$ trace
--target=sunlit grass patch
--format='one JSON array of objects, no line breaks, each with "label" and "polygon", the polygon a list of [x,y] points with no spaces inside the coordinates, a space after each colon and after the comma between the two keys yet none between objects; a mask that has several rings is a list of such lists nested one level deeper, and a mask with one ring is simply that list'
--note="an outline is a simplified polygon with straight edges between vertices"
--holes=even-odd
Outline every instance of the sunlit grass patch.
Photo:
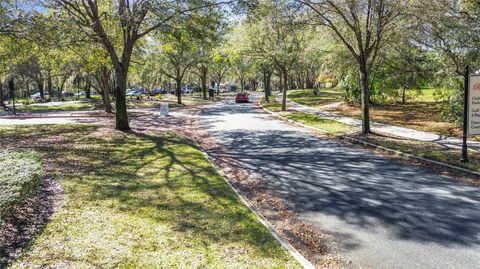
[{"label": "sunlit grass patch", "polygon": [[0,228],[2,225],[2,217],[12,214],[10,209],[14,206],[23,203],[25,199],[37,189],[43,176],[43,172],[41,156],[35,152],[26,150],[20,151],[0,150]]},{"label": "sunlit grass patch", "polygon": [[98,103],[92,102],[83,102],[81,103],[70,104],[54,105],[47,105],[41,104],[43,105],[34,104],[26,105],[17,107],[17,110],[23,112],[44,112],[67,111],[77,111],[88,110],[103,109],[103,105]]},{"label": "sunlit grass patch", "polygon": [[224,268],[299,267],[293,259],[269,233],[229,187],[191,140],[172,134],[157,135],[151,134],[124,133],[86,125],[71,125],[67,126],[24,126],[0,128],[1,143],[17,143],[35,148],[44,154],[52,162],[50,175],[59,180],[65,190],[63,205],[20,260],[16,261],[12,267],[58,267],[139,268],[180,268],[203,267]]},{"label": "sunlit grass patch", "polygon": [[289,113],[283,114],[283,116],[289,119],[314,127],[324,130],[329,133],[332,134],[345,133],[352,129],[352,127],[343,123],[333,120],[323,118],[312,114],[301,112],[293,112]]},{"label": "sunlit grass patch", "polygon": [[281,103],[279,102],[273,101],[275,100],[270,100],[270,102],[265,102],[265,101],[262,97],[261,102],[261,103],[264,108],[273,112],[280,112],[281,110]]},{"label": "sunlit grass patch", "polygon": [[334,88],[322,88],[317,91],[317,95],[313,89],[298,90],[292,91],[288,93],[288,98],[295,102],[303,105],[315,107],[316,106],[321,106],[336,102],[343,101],[344,92],[340,89]]}]

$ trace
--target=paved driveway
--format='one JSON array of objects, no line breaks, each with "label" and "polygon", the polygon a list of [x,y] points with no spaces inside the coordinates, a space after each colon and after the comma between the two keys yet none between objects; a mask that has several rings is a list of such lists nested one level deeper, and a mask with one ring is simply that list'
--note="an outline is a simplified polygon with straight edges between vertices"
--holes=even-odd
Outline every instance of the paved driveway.
[{"label": "paved driveway", "polygon": [[339,245],[339,254],[353,261],[352,267],[373,268],[480,268],[480,189],[433,173],[425,170],[393,161],[325,139],[314,136],[298,128],[292,127],[274,119],[263,113],[252,104],[227,104],[223,103],[205,110],[201,117],[200,124],[208,130],[229,150],[229,154],[247,168],[271,182],[275,191],[292,202],[300,217],[332,236]]}]

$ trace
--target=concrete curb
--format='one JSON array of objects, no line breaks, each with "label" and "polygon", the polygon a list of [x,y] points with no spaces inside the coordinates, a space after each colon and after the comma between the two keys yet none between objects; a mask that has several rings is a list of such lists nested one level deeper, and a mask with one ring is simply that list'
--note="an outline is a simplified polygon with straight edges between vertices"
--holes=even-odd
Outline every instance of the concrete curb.
[{"label": "concrete curb", "polygon": [[271,224],[256,208],[246,197],[241,190],[237,189],[234,185],[232,185],[223,171],[213,162],[213,158],[208,155],[202,146],[196,142],[195,142],[200,149],[202,153],[209,161],[218,173],[221,175],[224,180],[237,195],[243,203],[246,206],[253,212],[256,217],[262,224],[272,235],[305,269],[315,269],[316,267],[309,261],[299,252],[285,239],[279,234]]},{"label": "concrete curb", "polygon": [[[308,109],[312,109],[313,108],[296,102],[291,100],[292,99],[287,98],[288,101],[291,102],[300,107]],[[333,112],[325,112],[331,114],[336,116],[334,117],[343,117],[343,115]],[[454,149],[460,149],[463,147],[460,145],[451,145],[451,148]],[[479,150],[469,147],[468,150],[469,152],[473,152],[474,153],[479,152]],[[389,135],[392,133],[384,132],[375,132],[381,134]],[[375,123],[377,124],[381,124],[386,125],[386,124],[378,122]],[[403,126],[399,126],[393,125],[392,126],[397,127],[401,127]],[[426,142],[433,142],[431,141],[423,141]],[[469,143],[473,142],[471,141],[467,142]],[[277,97],[276,95],[275,99],[276,101],[276,97]],[[423,140],[419,140],[417,141],[421,141]],[[321,112],[321,110],[318,111]]]},{"label": "concrete curb", "polygon": [[[381,150],[395,156],[401,157],[406,160],[414,161],[418,161],[426,163],[444,168],[449,169],[461,174],[477,178],[480,178],[480,172],[473,171],[469,169],[445,163],[413,155],[399,151],[391,149],[369,142],[354,138],[349,136],[343,135],[339,135],[338,138],[345,140],[351,143],[362,145],[362,146]],[[278,114],[267,109],[259,102],[258,105],[266,112],[274,117],[282,120],[297,126],[318,132],[327,133],[326,131],[321,129],[303,124],[286,118]]]}]

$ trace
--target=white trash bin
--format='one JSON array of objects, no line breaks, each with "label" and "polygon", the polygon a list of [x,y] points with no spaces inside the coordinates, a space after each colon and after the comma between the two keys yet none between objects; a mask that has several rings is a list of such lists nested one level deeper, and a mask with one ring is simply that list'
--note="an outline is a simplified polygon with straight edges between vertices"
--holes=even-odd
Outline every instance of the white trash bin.
[{"label": "white trash bin", "polygon": [[169,114],[169,110],[168,103],[161,103],[160,111],[160,115],[163,116],[168,116]]}]

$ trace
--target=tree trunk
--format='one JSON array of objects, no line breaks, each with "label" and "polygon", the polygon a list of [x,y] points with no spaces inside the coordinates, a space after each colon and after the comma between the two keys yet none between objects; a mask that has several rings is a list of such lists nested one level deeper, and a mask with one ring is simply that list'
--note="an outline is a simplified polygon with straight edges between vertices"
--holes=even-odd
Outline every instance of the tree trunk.
[{"label": "tree trunk", "polygon": [[109,92],[110,87],[109,78],[109,74],[107,71],[105,75],[102,79],[104,80],[104,86],[102,90],[102,96],[103,102],[105,106],[105,112],[110,113],[112,113],[113,109],[110,99]]},{"label": "tree trunk", "polygon": [[109,91],[111,87],[110,78],[110,73],[107,68],[103,67],[94,75],[95,80],[96,80],[100,90],[102,96],[102,100],[105,107],[105,112],[110,113],[112,113],[113,109],[111,102],[110,103]]},{"label": "tree trunk", "polygon": [[3,85],[1,79],[0,81],[0,105],[1,107],[5,107],[4,101],[3,90]]},{"label": "tree trunk", "polygon": [[116,129],[121,130],[130,130],[127,111],[126,100],[127,76],[126,72],[121,69],[116,71],[116,82],[115,93],[116,99],[115,97],[116,109]]},{"label": "tree trunk", "polygon": [[53,95],[52,88],[52,78],[50,74],[50,73],[49,71],[47,82],[47,87],[50,99]]},{"label": "tree trunk", "polygon": [[208,71],[207,67],[202,65],[200,68],[200,76],[202,89],[203,99],[206,100],[208,99],[207,94],[207,75]]},{"label": "tree trunk", "polygon": [[67,80],[70,76],[70,74],[66,75],[63,77],[62,78],[60,86],[60,95],[61,95],[64,89],[65,84]]},{"label": "tree trunk", "polygon": [[102,89],[102,98],[105,108],[105,112],[110,113],[112,113],[113,109],[109,96],[108,88],[106,89]]},{"label": "tree trunk", "polygon": [[41,99],[44,99],[44,84],[42,79],[41,79],[37,81],[37,85],[39,89]]},{"label": "tree trunk", "polygon": [[283,77],[282,71],[279,70],[279,91],[282,92],[283,90],[283,79],[282,75]]},{"label": "tree trunk", "polygon": [[267,71],[265,70],[263,70],[263,76],[264,82],[263,80],[264,85],[265,101],[268,102],[269,102],[269,98],[267,86],[268,82],[267,84]]},{"label": "tree trunk", "polygon": [[220,93],[220,86],[222,79],[223,81],[223,76],[221,75],[218,76],[217,91],[217,97]]},{"label": "tree trunk", "polygon": [[182,79],[178,79],[177,77],[176,82],[176,88],[177,102],[178,104],[182,104],[181,93],[181,87]]},{"label": "tree trunk", "polygon": [[86,98],[90,99],[91,97],[91,85],[90,78],[86,78],[85,81],[85,86]]},{"label": "tree trunk", "polygon": [[283,80],[284,81],[283,86],[284,84],[282,95],[282,111],[286,111],[286,100],[288,88],[288,72],[286,68],[282,68]]},{"label": "tree trunk", "polygon": [[31,95],[29,85],[29,83],[27,79],[24,80],[26,91],[27,96],[26,94],[27,99],[30,95]]},{"label": "tree trunk", "polygon": [[267,85],[266,88],[268,97],[269,96],[271,96],[271,79],[272,73],[271,71],[267,73],[266,81]]},{"label": "tree trunk", "polygon": [[406,88],[405,86],[402,90],[402,104],[405,105],[406,99]]},{"label": "tree trunk", "polygon": [[310,76],[309,72],[306,73],[305,82],[305,87],[308,89],[310,89],[314,87],[314,84],[312,79],[311,78],[311,74]]},{"label": "tree trunk", "polygon": [[[370,133],[370,129],[369,108],[369,98],[368,77],[368,73],[365,60],[364,60],[362,61],[361,62],[360,69],[361,89],[361,93],[362,115],[362,134],[366,134]],[[363,56],[362,59],[366,59]]]}]

